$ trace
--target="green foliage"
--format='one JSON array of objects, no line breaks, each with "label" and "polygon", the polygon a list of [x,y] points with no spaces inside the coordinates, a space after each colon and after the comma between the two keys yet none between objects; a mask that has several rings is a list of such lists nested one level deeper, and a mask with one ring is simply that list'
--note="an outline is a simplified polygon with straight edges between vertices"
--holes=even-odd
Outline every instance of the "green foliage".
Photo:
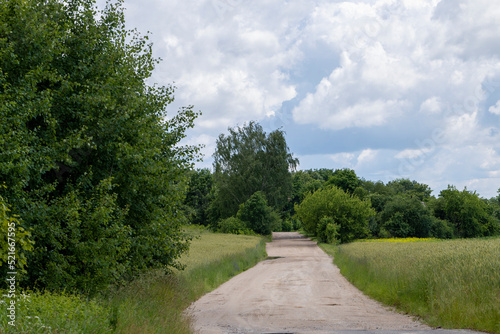
[{"label": "green foliage", "polygon": [[131,245],[133,240],[131,227],[125,224],[127,209],[121,209],[117,203],[117,194],[113,192],[112,180],[104,180],[94,189],[94,193],[87,199],[80,195],[78,190],[74,190],[63,197],[56,198],[37,216],[37,229],[45,233],[36,233],[38,246],[34,251],[33,258],[39,260],[30,264],[30,271],[39,272],[38,283],[52,290],[64,288],[77,288],[85,292],[94,293],[111,283],[123,277],[128,268]]},{"label": "green foliage", "polygon": [[265,195],[270,206],[279,211],[284,208],[292,194],[292,179],[290,170],[295,168],[298,162],[288,150],[283,130],[276,130],[267,135],[258,123],[251,122],[247,125],[231,129],[229,127],[229,135],[221,134],[217,141],[217,146],[214,156],[214,182],[216,186],[216,191],[211,210],[213,219],[230,217],[236,215],[240,205],[248,200],[255,192],[260,191]]},{"label": "green foliage", "polygon": [[266,198],[262,192],[256,192],[243,204],[241,205],[237,215],[238,219],[244,222],[248,228],[259,234],[266,235],[270,234],[272,231],[281,230],[281,219],[278,214],[274,212],[272,208],[268,206]]},{"label": "green foliage", "polygon": [[281,231],[284,232],[289,232],[293,231],[294,225],[293,227],[293,223],[290,219],[286,219],[282,221],[281,227]]},{"label": "green foliage", "polygon": [[[7,312],[0,312],[0,332],[5,333],[24,333],[28,334],[41,333],[113,333],[112,318],[112,311],[97,300],[88,300],[79,296],[62,292],[58,293],[42,292],[24,291],[19,293],[16,299],[16,316],[15,327],[8,325]],[[0,301],[0,307],[6,307],[5,303],[9,303],[11,299],[3,298]],[[0,295],[5,295],[1,290]]]},{"label": "green foliage", "polygon": [[319,241],[324,243],[333,244],[338,243],[339,232],[338,232],[340,225],[336,224],[333,218],[329,217],[323,217],[319,222],[317,226],[317,230],[316,234]]},{"label": "green foliage", "polygon": [[183,108],[175,115],[166,115],[165,108],[173,99],[174,87],[148,87],[145,83],[158,60],[152,59],[152,45],[135,31],[125,31],[122,3],[110,4],[98,15],[93,0],[58,1],[8,0],[0,3],[0,182],[4,182],[9,190],[4,196],[27,229],[31,229],[36,248],[28,257],[29,271],[23,283],[53,289],[77,289],[81,291],[92,291],[126,277],[130,277],[147,268],[164,268],[175,265],[175,260],[187,247],[187,238],[181,230],[184,219],[180,213],[185,189],[185,176],[199,149],[177,145],[197,116],[191,107]]},{"label": "green foliage", "polygon": [[26,254],[33,251],[33,243],[31,239],[31,233],[23,228],[16,216],[9,216],[9,212],[10,210],[2,197],[0,195],[0,269],[0,273],[11,272],[15,272],[26,273],[26,269],[27,261]]},{"label": "green foliage", "polygon": [[354,170],[346,168],[344,169],[337,169],[330,178],[325,184],[324,186],[333,185],[341,189],[347,193],[353,194],[356,189],[361,186],[361,180],[357,176]]},{"label": "green foliage", "polygon": [[184,203],[188,208],[191,213],[190,222],[197,225],[207,225],[209,222],[208,213],[208,209],[213,197],[212,191],[213,187],[213,178],[209,169],[199,169],[191,172],[186,197]]},{"label": "green foliage", "polygon": [[[304,171],[297,171],[292,174],[292,195],[290,205],[300,204],[306,196],[306,195],[315,191],[321,188],[324,182],[311,176],[311,173]],[[315,175],[318,177],[320,175]],[[290,210],[294,208],[290,208]]]},{"label": "green foliage", "polygon": [[334,186],[330,186],[319,190],[307,196],[300,205],[296,205],[295,210],[306,232],[316,235],[317,231],[317,226],[320,220],[325,217],[330,217],[338,226],[339,240],[343,243],[351,241],[355,239],[365,238],[369,235],[368,224],[369,218],[373,216],[375,213],[371,206],[369,201],[364,201],[346,193],[341,189]]},{"label": "green foliage", "polygon": [[395,196],[386,204],[382,213],[381,216],[383,223],[383,228],[389,232],[391,236],[400,238],[411,237],[425,238],[431,236],[432,228],[434,222],[431,210],[422,202],[421,202],[416,198],[412,198],[399,196]]},{"label": "green foliage", "polygon": [[230,217],[220,221],[219,226],[218,232],[222,233],[241,234],[250,235],[255,233],[251,230],[251,229],[247,227],[245,223],[239,219],[235,217]]},{"label": "green foliage", "polygon": [[398,179],[388,182],[387,187],[393,195],[403,194],[408,197],[417,199],[420,201],[425,201],[429,199],[432,191],[428,185],[422,184],[415,181],[411,181],[408,179]]},{"label": "green foliage", "polygon": [[453,227],[457,236],[466,238],[495,235],[500,233],[500,225],[499,221],[489,210],[488,203],[484,201],[474,192],[470,192],[465,189],[460,192],[454,186],[449,186],[448,189],[441,191],[440,196],[436,201],[434,205],[434,211],[436,216],[441,219],[449,221]]}]

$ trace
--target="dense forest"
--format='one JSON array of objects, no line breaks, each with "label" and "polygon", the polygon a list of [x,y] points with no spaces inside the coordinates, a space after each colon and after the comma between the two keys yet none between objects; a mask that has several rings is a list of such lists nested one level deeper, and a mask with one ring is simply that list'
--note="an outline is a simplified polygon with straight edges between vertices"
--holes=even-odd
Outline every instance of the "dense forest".
[{"label": "dense forest", "polygon": [[[199,147],[184,146],[180,143],[199,115],[191,106],[167,113],[167,108],[174,98],[175,86],[159,87],[146,84],[158,60],[152,58],[152,47],[145,36],[125,29],[123,10],[119,4],[109,4],[98,16],[93,1],[79,0],[62,1],[9,0],[0,3],[0,229],[0,274],[15,270],[19,272],[17,283],[22,287],[93,294],[112,285],[131,280],[146,270],[180,268],[177,259],[188,249],[190,237],[183,229],[184,224],[199,224],[224,233],[263,234],[301,229],[325,242],[343,243],[362,238],[393,237],[421,237],[454,238],[499,235],[500,198],[484,199],[465,189],[461,191],[451,186],[434,198],[428,185],[405,179],[394,180],[386,184],[362,179],[351,169],[297,170],[298,161],[289,150],[282,128],[266,134],[256,121],[232,128],[218,137],[212,170],[193,168],[199,157]],[[15,268],[9,262],[9,256],[16,258]]]}]

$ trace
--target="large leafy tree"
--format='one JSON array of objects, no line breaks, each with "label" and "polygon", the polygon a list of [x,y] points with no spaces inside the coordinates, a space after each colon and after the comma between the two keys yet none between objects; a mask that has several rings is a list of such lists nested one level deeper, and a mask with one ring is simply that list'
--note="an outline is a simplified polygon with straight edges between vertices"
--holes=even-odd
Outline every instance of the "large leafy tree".
[{"label": "large leafy tree", "polygon": [[257,122],[251,122],[241,127],[229,128],[229,135],[221,134],[217,141],[217,146],[214,155],[214,181],[217,190],[213,204],[212,211],[216,211],[215,217],[226,218],[236,214],[240,204],[245,203],[256,191],[262,191],[271,207],[276,210],[281,210],[292,197],[292,182],[291,171],[298,165],[298,161],[289,151],[283,131],[279,129],[267,134]]},{"label": "large leafy tree", "polygon": [[185,185],[184,177],[197,153],[197,148],[178,146],[187,128],[192,126],[197,114],[189,107],[167,117],[166,107],[173,99],[174,87],[151,87],[145,84],[157,61],[151,56],[151,45],[135,31],[126,31],[121,1],[98,13],[93,0],[5,0],[0,3],[0,182],[8,186],[3,195],[12,206],[12,212],[19,215],[24,228],[32,231],[35,248],[28,259],[28,275],[24,281],[52,289],[63,288],[91,291],[149,267],[164,268],[175,264],[175,260],[187,247],[187,239],[180,227],[183,219],[180,213]]}]

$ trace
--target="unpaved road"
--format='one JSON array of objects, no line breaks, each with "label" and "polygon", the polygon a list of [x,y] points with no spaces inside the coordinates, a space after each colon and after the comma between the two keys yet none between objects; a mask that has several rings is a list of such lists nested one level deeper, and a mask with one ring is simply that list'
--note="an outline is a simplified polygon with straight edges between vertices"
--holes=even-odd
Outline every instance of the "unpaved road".
[{"label": "unpaved road", "polygon": [[360,330],[376,331],[382,333],[396,331],[412,332],[427,331],[432,329],[410,317],[393,312],[365,296],[345,279],[329,257],[315,243],[294,232],[288,233],[274,233],[272,242],[267,244],[267,252],[270,259],[262,262],[228,281],[213,292],[206,295],[191,305],[187,312],[192,316],[196,333],[205,334],[240,333],[326,333]]}]

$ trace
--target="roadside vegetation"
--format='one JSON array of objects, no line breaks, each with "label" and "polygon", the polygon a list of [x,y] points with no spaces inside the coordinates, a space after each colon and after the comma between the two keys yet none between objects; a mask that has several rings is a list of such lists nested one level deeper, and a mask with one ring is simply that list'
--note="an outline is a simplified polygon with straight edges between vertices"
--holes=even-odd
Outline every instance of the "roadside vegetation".
[{"label": "roadside vegetation", "polygon": [[[5,333],[160,333],[184,334],[191,333],[189,318],[183,312],[190,304],[206,293],[211,291],[233,276],[251,267],[266,257],[265,248],[266,239],[258,236],[249,236],[213,233],[203,228],[190,227],[187,232],[194,237],[190,251],[181,258],[181,263],[186,266],[185,270],[165,275],[162,271],[153,270],[148,272],[131,282],[113,290],[109,290],[89,299],[83,295],[59,293],[25,291],[18,296],[17,322],[15,330],[7,326],[6,312],[0,312],[0,332]],[[0,303],[2,308],[7,306],[9,298],[2,297]]]},{"label": "roadside vegetation", "polygon": [[485,239],[438,240],[394,239],[372,242],[360,241],[338,246],[324,244],[320,245],[326,252],[334,257],[334,261],[345,277],[366,294],[390,306],[395,306],[398,310],[418,316],[432,326],[437,327],[461,329],[470,329],[500,334],[500,237]]}]

